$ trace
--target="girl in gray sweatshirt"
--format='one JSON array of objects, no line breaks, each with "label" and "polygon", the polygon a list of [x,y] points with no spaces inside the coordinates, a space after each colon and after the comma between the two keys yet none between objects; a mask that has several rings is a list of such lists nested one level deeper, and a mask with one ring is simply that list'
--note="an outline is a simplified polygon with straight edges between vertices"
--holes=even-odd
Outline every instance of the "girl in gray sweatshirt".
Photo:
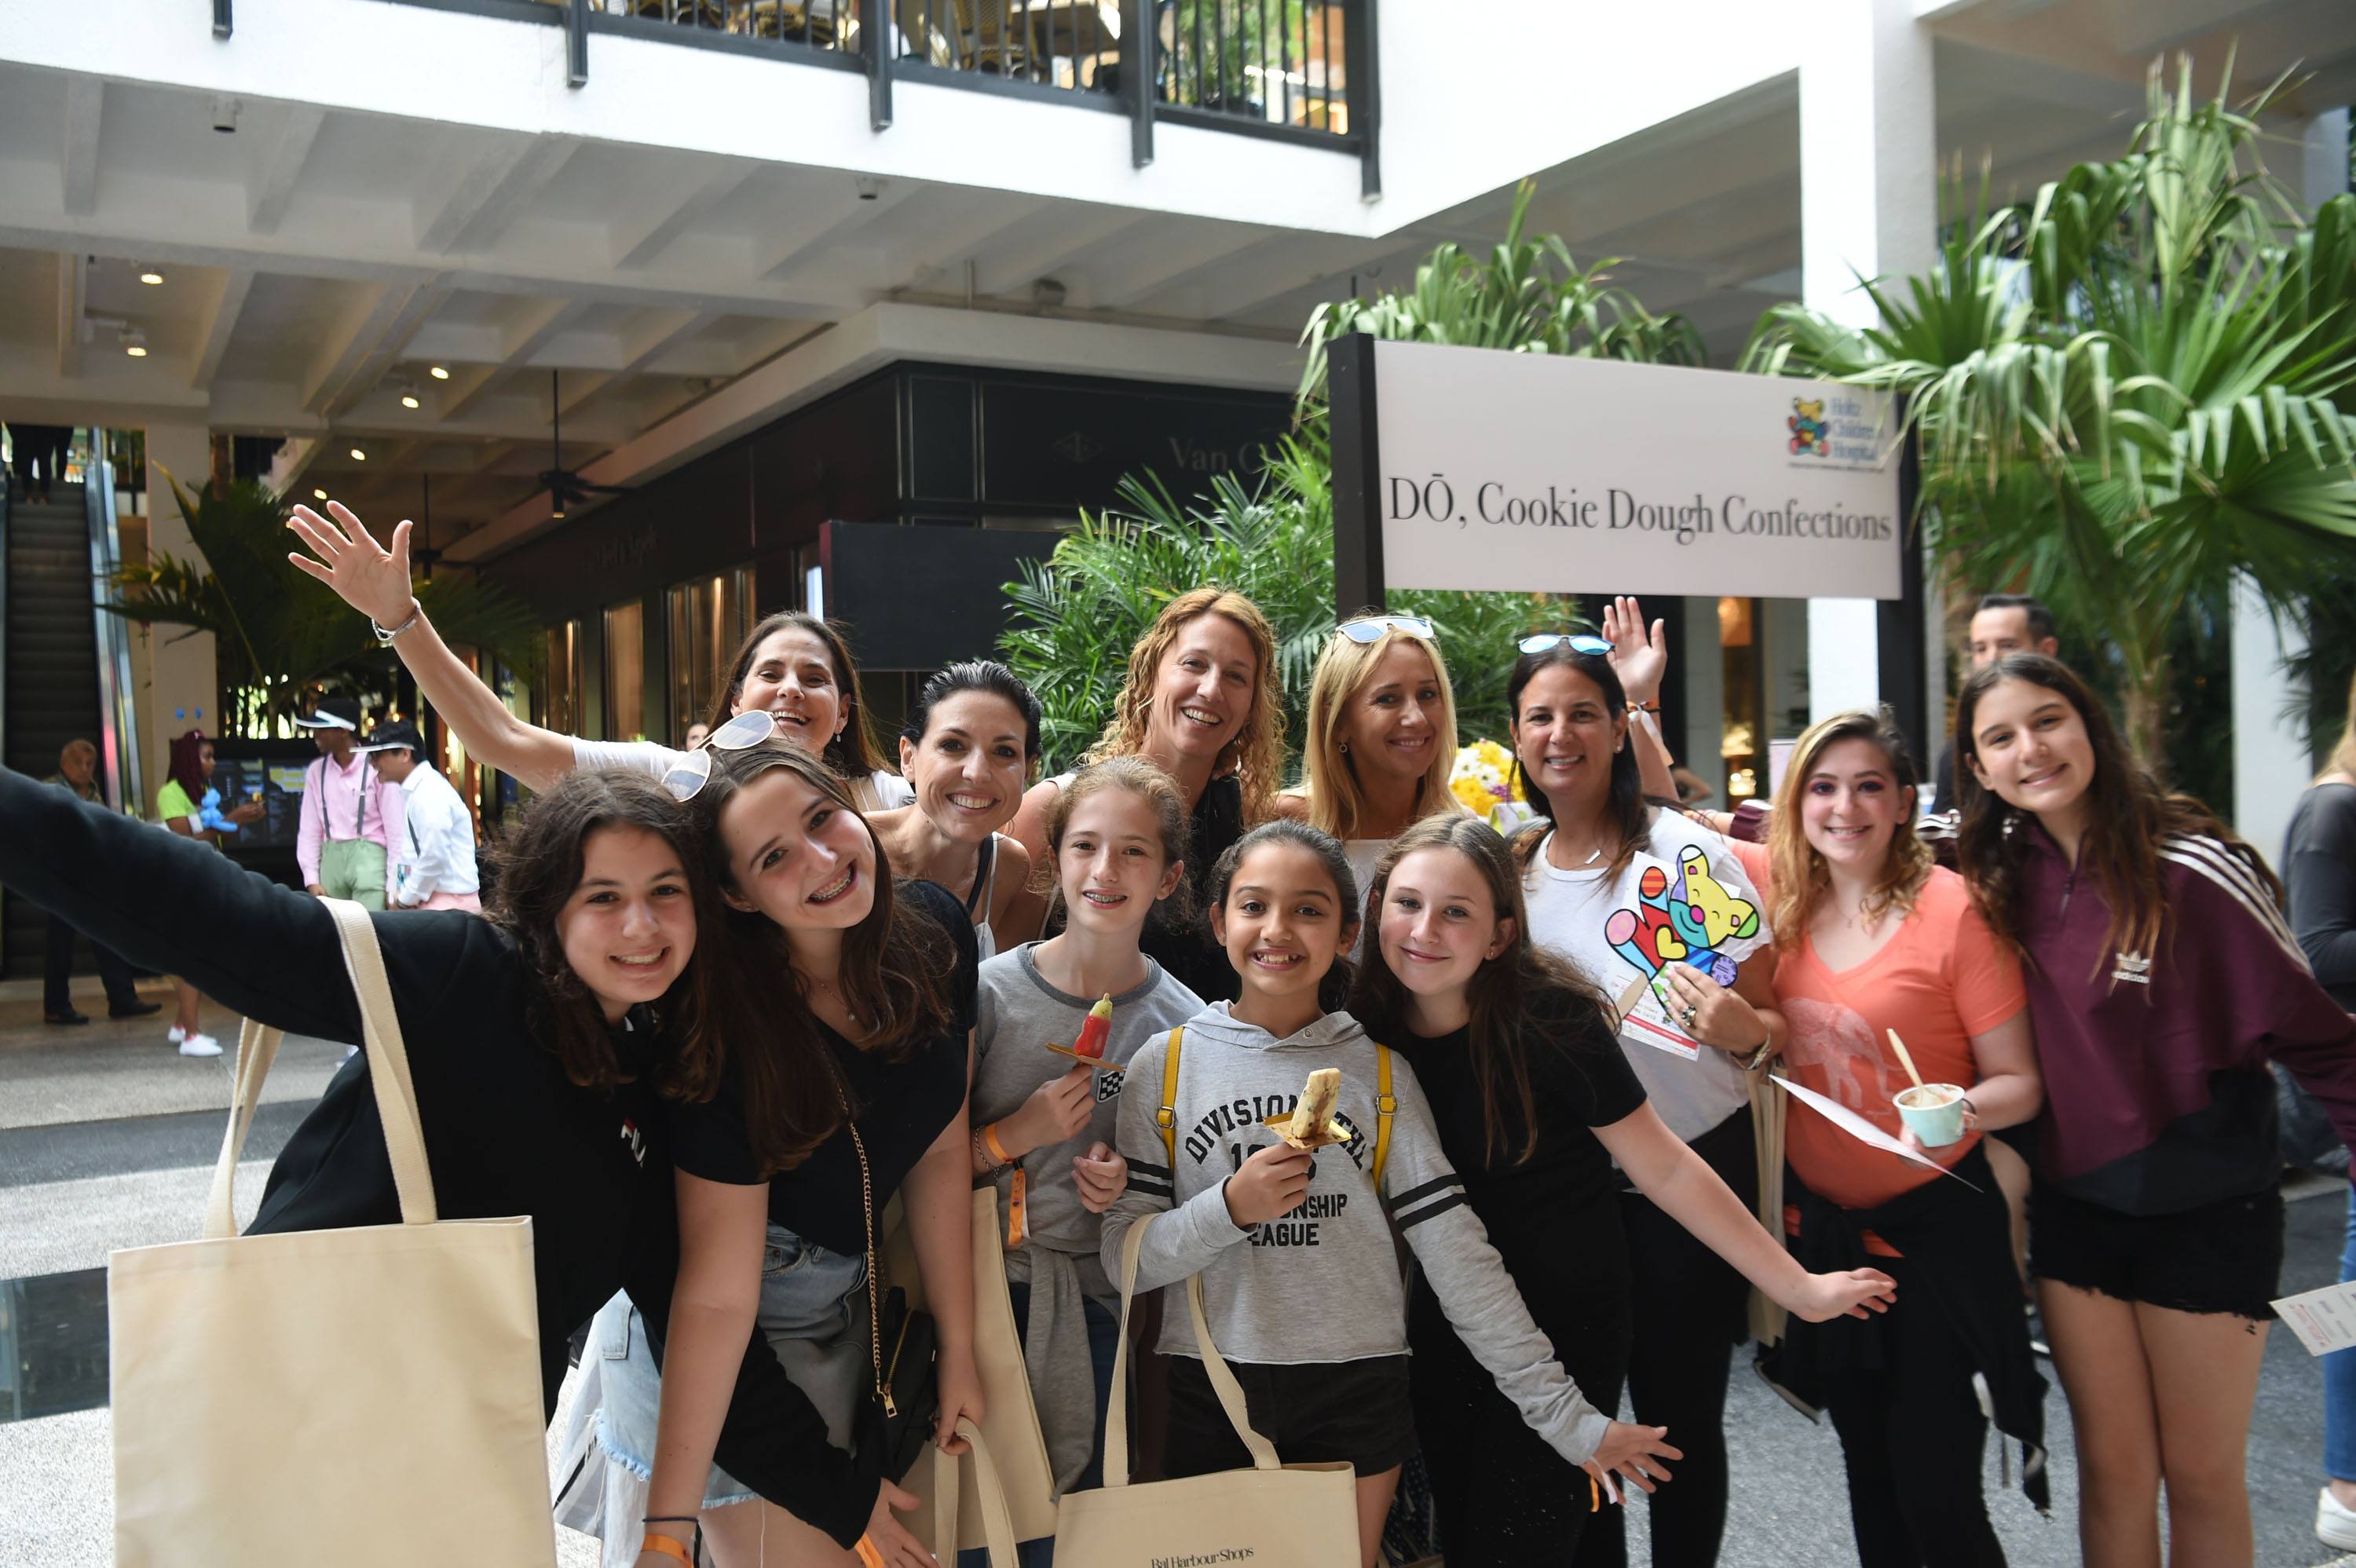
[{"label": "girl in gray sweatshirt", "polygon": [[[1391,1231],[1394,1221],[1457,1332],[1536,1433],[1609,1488],[1613,1470],[1647,1489],[1676,1456],[1661,1429],[1623,1425],[1587,1403],[1533,1321],[1448,1163],[1414,1075],[1336,1008],[1349,978],[1344,954],[1357,934],[1357,889],[1339,844],[1304,824],[1277,820],[1252,831],[1222,856],[1205,889],[1214,933],[1242,980],[1239,999],[1214,1005],[1130,1058],[1115,1140],[1130,1179],[1104,1221],[1103,1261],[1117,1280],[1128,1230],[1141,1219],[1172,1210],[1144,1237],[1135,1286],[1147,1290],[1201,1273],[1212,1336],[1245,1390],[1250,1420],[1287,1463],[1350,1463],[1357,1471],[1362,1559],[1372,1565],[1401,1462],[1416,1447],[1407,1380],[1406,1293]],[[1172,1361],[1167,1471],[1175,1477],[1249,1463],[1208,1384],[1185,1315],[1166,1315],[1159,1347]],[[1291,1112],[1311,1072],[1328,1067],[1342,1073],[1333,1125],[1345,1139],[1305,1153],[1265,1124]]]}]

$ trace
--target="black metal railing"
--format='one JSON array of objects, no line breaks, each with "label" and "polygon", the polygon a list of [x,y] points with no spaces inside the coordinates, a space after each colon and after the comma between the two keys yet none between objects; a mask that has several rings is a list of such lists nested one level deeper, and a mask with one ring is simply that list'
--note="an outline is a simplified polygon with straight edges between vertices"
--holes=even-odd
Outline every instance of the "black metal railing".
[{"label": "black metal railing", "polygon": [[[1133,160],[1141,166],[1152,161],[1156,121],[1243,132],[1354,152],[1362,160],[1364,193],[1379,194],[1376,0],[407,0],[411,4],[565,27],[570,80],[578,87],[588,81],[589,37],[600,34],[652,37],[864,71],[870,78],[871,123],[877,132],[890,127],[895,78],[1055,99],[1130,116]],[[228,37],[230,0],[208,0],[215,7],[216,37]]]}]

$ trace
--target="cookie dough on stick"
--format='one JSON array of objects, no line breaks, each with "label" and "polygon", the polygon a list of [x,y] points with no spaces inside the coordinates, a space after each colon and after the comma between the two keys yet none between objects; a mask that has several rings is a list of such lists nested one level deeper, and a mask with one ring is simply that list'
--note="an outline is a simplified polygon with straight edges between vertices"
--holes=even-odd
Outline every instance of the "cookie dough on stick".
[{"label": "cookie dough on stick", "polygon": [[1352,1134],[1333,1119],[1333,1113],[1338,1100],[1342,1074],[1335,1069],[1320,1069],[1311,1072],[1295,1108],[1290,1115],[1268,1117],[1263,1124],[1280,1134],[1290,1147],[1312,1151],[1330,1145],[1348,1142]]}]

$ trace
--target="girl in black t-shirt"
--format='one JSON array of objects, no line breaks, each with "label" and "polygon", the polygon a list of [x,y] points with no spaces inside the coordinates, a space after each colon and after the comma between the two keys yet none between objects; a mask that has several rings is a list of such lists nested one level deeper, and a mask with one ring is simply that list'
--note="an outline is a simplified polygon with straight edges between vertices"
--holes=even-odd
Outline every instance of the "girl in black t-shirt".
[{"label": "girl in black t-shirt", "polygon": [[[957,898],[932,882],[893,884],[876,838],[834,772],[793,745],[774,739],[744,751],[715,753],[711,776],[690,806],[694,830],[733,918],[712,937],[715,980],[771,1027],[725,1051],[688,1050],[677,1068],[671,1130],[681,1231],[679,1277],[655,1433],[616,1431],[648,1403],[616,1378],[642,1377],[640,1358],[607,1364],[602,1439],[627,1470],[645,1477],[648,1534],[691,1538],[699,1519],[719,1568],[766,1560],[877,1563],[910,1568],[931,1562],[892,1515],[916,1500],[843,1448],[857,1403],[872,1394],[871,1310],[884,1285],[869,1275],[870,1232],[900,1192],[939,1337],[937,1441],[956,1452],[955,1422],[983,1412],[972,1347],[969,1177],[965,1108],[976,963],[972,925]],[[756,1324],[817,1409],[791,1443],[790,1463],[827,1479],[823,1499],[798,1510],[730,1506],[747,1496],[712,1467],[713,1442],[744,1347]],[[651,1540],[641,1568],[662,1568],[685,1555]]]},{"label": "girl in black t-shirt", "polygon": [[[1771,1296],[1810,1321],[1886,1309],[1893,1286],[1876,1270],[1806,1275],[1715,1173],[1654,1112],[1617,1042],[1607,1003],[1575,973],[1529,941],[1517,874],[1505,840],[1480,819],[1453,813],[1424,819],[1398,838],[1376,871],[1368,904],[1376,927],[1349,1005],[1373,1035],[1402,1051],[1427,1093],[1446,1154],[1534,1317],[1580,1388],[1604,1411],[1617,1407],[1634,1303],[1614,1200],[1622,1176]],[[1530,1432],[1456,1336],[1420,1281],[1410,1305],[1411,1392],[1448,1556],[1500,1568],[1570,1563],[1590,1509],[1584,1477]]]}]

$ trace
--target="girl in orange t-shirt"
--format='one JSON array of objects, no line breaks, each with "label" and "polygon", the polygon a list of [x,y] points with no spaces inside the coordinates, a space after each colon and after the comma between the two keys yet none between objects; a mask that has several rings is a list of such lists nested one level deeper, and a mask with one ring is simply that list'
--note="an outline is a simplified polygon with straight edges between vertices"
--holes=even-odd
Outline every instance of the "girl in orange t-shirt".
[{"label": "girl in orange t-shirt", "polygon": [[[2039,1113],[2042,1094],[2018,958],[1989,932],[1955,874],[1935,867],[1915,833],[1916,778],[1902,737],[1884,717],[1854,711],[1816,723],[1797,742],[1776,803],[1768,847],[1736,845],[1769,906],[1778,950],[1775,997],[1791,1027],[1781,1072],[1903,1140],[1962,1180],[1865,1144],[1799,1104],[1786,1111],[1787,1230],[1803,1265],[1813,1270],[1870,1260],[1901,1284],[1897,1307],[1871,1323],[1798,1324],[1765,1360],[1770,1378],[1806,1405],[1827,1409],[1842,1439],[1860,1559],[1977,1567],[2004,1563],[1980,1490],[1986,1425],[1972,1379],[1987,1378],[2000,1429],[2024,1442],[2024,1488],[2042,1508],[2041,1379],[2034,1366],[2010,1253],[2007,1211],[1979,1145],[1981,1132],[2024,1123]],[[1926,1081],[1965,1087],[1965,1135],[1954,1143],[1927,1150],[1905,1129],[1892,1099],[1911,1083],[1887,1040],[1895,1029]]]}]

